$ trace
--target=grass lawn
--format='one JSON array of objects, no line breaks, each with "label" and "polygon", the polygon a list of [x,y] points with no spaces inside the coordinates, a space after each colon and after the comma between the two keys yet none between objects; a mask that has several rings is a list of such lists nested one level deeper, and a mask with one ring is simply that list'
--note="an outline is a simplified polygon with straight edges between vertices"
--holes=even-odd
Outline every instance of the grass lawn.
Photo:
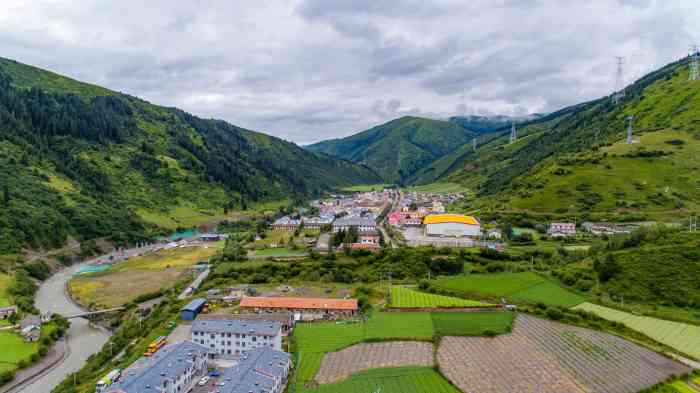
[{"label": "grass lawn", "polygon": [[253,244],[254,247],[268,247],[272,244],[276,244],[279,245],[283,244],[287,244],[289,240],[293,235],[294,231],[278,230],[274,230],[270,229],[265,232],[265,238],[258,240],[256,240]]},{"label": "grass lawn", "polygon": [[477,301],[426,293],[401,286],[393,286],[391,290],[391,303],[392,307],[403,308],[416,308],[443,307],[447,308],[452,307],[489,307],[494,305]]},{"label": "grass lawn", "polygon": [[217,252],[218,247],[210,244],[207,248],[201,247],[187,247],[164,250],[133,258],[125,262],[118,264],[106,271],[93,274],[88,274],[73,278],[69,283],[69,288],[74,297],[83,305],[89,305],[93,304],[108,307],[118,306],[127,303],[140,295],[152,292],[174,285],[186,269],[200,261],[206,261]]},{"label": "grass lawn", "polygon": [[439,336],[477,336],[485,334],[487,331],[496,334],[508,333],[512,328],[514,313],[510,312],[496,311],[485,311],[483,312],[457,313],[453,312],[433,312],[431,316],[433,321],[435,334]]},{"label": "grass lawn", "polygon": [[0,274],[0,307],[10,306],[9,293],[8,295],[7,290],[11,282],[12,278],[10,275],[4,274]]},{"label": "grass lawn", "polygon": [[366,323],[329,322],[307,323],[298,324],[294,329],[292,350],[297,356],[297,374],[294,378],[301,384],[305,383],[313,379],[319,369],[324,353],[336,351],[361,342],[402,340],[417,341],[432,341],[436,335],[482,335],[487,331],[502,333],[509,331],[513,320],[513,313],[499,312],[470,312],[466,313],[450,312],[374,312]]},{"label": "grass lawn", "polygon": [[541,302],[548,305],[570,307],[584,302],[585,298],[562,287],[532,272],[523,272],[521,273],[484,274],[475,274],[438,279],[433,283],[437,287],[457,292],[466,296],[471,295],[476,295],[496,298],[505,297],[512,300],[530,303]]},{"label": "grass lawn", "polygon": [[286,248],[272,248],[268,249],[264,249],[256,250],[253,257],[287,257],[304,256],[308,254],[306,250],[294,250]]},{"label": "grass lawn", "polygon": [[16,365],[21,359],[29,360],[29,357],[38,350],[38,343],[26,343],[19,334],[9,331],[0,331],[0,348],[3,348],[0,352],[0,372],[17,369]]},{"label": "grass lawn", "polygon": [[340,190],[347,192],[363,192],[376,191],[380,191],[388,187],[392,186],[392,184],[378,184],[360,185],[356,185],[348,187],[343,188]]},{"label": "grass lawn", "polygon": [[697,391],[689,386],[689,385],[682,381],[676,381],[670,385],[680,393],[697,393]]},{"label": "grass lawn", "polygon": [[374,392],[389,393],[462,393],[452,385],[434,369],[426,367],[401,367],[394,368],[373,369],[357,373],[339,383],[323,385],[313,388],[302,388],[300,392],[309,393],[354,393],[365,392],[370,393]]},{"label": "grass lawn", "polygon": [[659,342],[696,358],[700,360],[700,326],[665,320],[644,316],[640,316],[610,308],[590,303],[584,303],[574,308],[591,312],[605,319],[622,323],[632,329],[642,333]]}]

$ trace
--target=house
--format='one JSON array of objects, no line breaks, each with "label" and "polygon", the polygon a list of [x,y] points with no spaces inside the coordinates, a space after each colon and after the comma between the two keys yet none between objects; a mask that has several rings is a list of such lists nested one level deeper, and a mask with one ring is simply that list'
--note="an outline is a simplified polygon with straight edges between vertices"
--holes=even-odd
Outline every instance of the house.
[{"label": "house", "polygon": [[294,323],[293,314],[290,312],[275,312],[273,313],[261,313],[263,314],[255,313],[233,314],[204,314],[199,316],[197,320],[228,320],[230,319],[244,321],[260,321],[275,322],[280,324],[283,336],[293,329]]},{"label": "house", "polygon": [[342,231],[346,231],[352,228],[356,228],[358,232],[372,232],[376,231],[376,224],[374,218],[365,217],[354,216],[350,217],[344,217],[338,219],[333,222],[333,232],[336,233]]},{"label": "house", "polygon": [[236,358],[244,351],[263,346],[280,351],[282,344],[281,326],[278,322],[241,320],[230,318],[213,320],[207,319],[198,319],[193,322],[191,332],[191,340],[209,349],[210,357]]},{"label": "house", "polygon": [[425,229],[425,234],[428,236],[453,237],[479,237],[481,234],[481,225],[475,217],[456,214],[438,214],[425,216],[423,222]]},{"label": "house", "polygon": [[584,222],[581,224],[581,228],[586,231],[595,235],[613,235],[618,234],[631,233],[631,230],[614,223],[604,222]]},{"label": "house", "polygon": [[27,315],[20,321],[19,326],[20,330],[22,330],[30,326],[36,326],[40,327],[42,324],[40,316],[30,314],[28,315]]},{"label": "house", "polygon": [[176,344],[166,345],[150,357],[142,357],[131,366],[122,372],[120,379],[117,383],[111,385],[106,389],[106,393],[141,393],[145,392],[164,393],[177,393],[191,391],[200,378],[208,371],[208,349],[189,341],[184,341]]},{"label": "house", "polygon": [[[379,244],[371,243],[351,243],[350,245],[350,249],[355,250],[362,250],[377,251],[381,249],[381,247]],[[342,244],[341,247],[343,246]]]},{"label": "house", "polygon": [[259,313],[284,311],[294,313],[295,320],[303,320],[334,319],[338,317],[347,317],[356,315],[358,311],[358,303],[357,299],[306,298],[284,297],[245,297],[241,300],[240,309],[247,312],[255,312]]},{"label": "house", "polygon": [[276,230],[295,231],[300,225],[301,221],[297,219],[294,219],[288,216],[284,216],[276,220],[271,226],[272,228]]},{"label": "house", "polygon": [[305,217],[300,220],[304,223],[304,228],[315,230],[320,230],[323,226],[332,224],[335,218],[334,215],[325,214],[318,217],[313,217],[307,218]]},{"label": "house", "polygon": [[221,380],[226,382],[218,387],[216,391],[222,393],[281,393],[286,385],[291,365],[291,358],[289,354],[266,347],[260,347],[245,352],[241,357],[237,364],[224,370]]},{"label": "house", "polygon": [[186,320],[194,320],[197,316],[203,309],[207,302],[206,300],[201,298],[194,299],[181,309],[181,319]]},{"label": "house", "polygon": [[35,342],[39,340],[41,333],[41,329],[39,325],[30,325],[20,329],[20,333],[23,338],[25,342]]},{"label": "house", "polygon": [[398,226],[401,220],[405,217],[405,213],[398,211],[392,211],[387,217],[388,223],[393,226]]},{"label": "house", "polygon": [[206,234],[201,234],[199,237],[200,240],[204,242],[213,242],[221,240],[228,238],[228,236],[224,234],[210,233],[204,233]]},{"label": "house", "polygon": [[502,237],[502,231],[498,228],[492,228],[487,231],[486,236],[491,239],[501,239]]},{"label": "house", "polygon": [[17,312],[17,306],[13,305],[12,306],[4,307],[0,308],[0,320],[4,320],[8,319],[11,315],[15,315]]},{"label": "house", "polygon": [[576,227],[575,223],[559,222],[551,222],[548,232],[549,235],[555,237],[559,237],[572,236],[576,234]]}]

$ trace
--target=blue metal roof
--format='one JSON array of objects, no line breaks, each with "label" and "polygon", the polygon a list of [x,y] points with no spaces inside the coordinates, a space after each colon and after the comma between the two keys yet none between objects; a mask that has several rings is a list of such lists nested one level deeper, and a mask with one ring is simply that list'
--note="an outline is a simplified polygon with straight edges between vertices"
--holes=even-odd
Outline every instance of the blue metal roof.
[{"label": "blue metal roof", "polygon": [[198,298],[194,299],[180,310],[183,311],[192,311],[196,312],[200,310],[203,305],[206,304],[206,300],[201,298]]},{"label": "blue metal roof", "polygon": [[156,386],[162,386],[163,380],[177,378],[184,373],[188,368],[192,367],[194,356],[203,357],[207,356],[208,350],[204,347],[189,341],[185,341],[180,343],[168,345],[164,347],[150,357],[142,357],[122,373],[121,381],[109,387],[107,392],[139,393],[149,391],[156,392]]},{"label": "blue metal roof", "polygon": [[281,379],[290,361],[290,354],[274,350],[268,347],[260,347],[246,352],[242,355],[238,364],[225,370],[222,377],[222,381],[225,381],[225,386],[220,387],[221,393],[234,393],[265,392],[272,388],[274,381],[272,377]]},{"label": "blue metal roof", "polygon": [[228,319],[226,320],[204,320],[198,319],[193,322],[192,327],[192,332],[219,333],[252,334],[258,335],[275,336],[280,332],[281,326],[278,322],[266,321],[252,321]]}]

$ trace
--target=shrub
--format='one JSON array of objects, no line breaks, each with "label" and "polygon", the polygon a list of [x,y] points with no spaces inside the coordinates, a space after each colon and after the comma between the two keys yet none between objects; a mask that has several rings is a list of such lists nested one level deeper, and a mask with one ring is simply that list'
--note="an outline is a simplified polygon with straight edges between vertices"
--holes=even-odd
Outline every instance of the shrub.
[{"label": "shrub", "polygon": [[546,309],[545,315],[549,318],[556,321],[560,320],[564,317],[564,313],[560,310],[556,308],[551,307]]}]

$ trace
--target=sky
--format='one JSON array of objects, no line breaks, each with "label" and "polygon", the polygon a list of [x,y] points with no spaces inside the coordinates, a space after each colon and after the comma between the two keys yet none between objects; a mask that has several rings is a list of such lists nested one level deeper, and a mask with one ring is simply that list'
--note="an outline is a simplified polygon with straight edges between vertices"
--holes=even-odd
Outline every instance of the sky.
[{"label": "sky", "polygon": [[224,119],[234,124],[302,144],[350,135],[406,114],[443,119],[453,115],[519,115],[548,112],[609,94],[614,88],[616,71],[615,56],[624,56],[623,78],[627,84],[649,71],[687,55],[689,44],[700,43],[700,6],[696,0],[538,0],[303,0],[281,1],[256,0],[186,1],[160,0],[3,0],[0,9],[0,55],[139,97],[156,104],[177,107],[202,117]]}]

